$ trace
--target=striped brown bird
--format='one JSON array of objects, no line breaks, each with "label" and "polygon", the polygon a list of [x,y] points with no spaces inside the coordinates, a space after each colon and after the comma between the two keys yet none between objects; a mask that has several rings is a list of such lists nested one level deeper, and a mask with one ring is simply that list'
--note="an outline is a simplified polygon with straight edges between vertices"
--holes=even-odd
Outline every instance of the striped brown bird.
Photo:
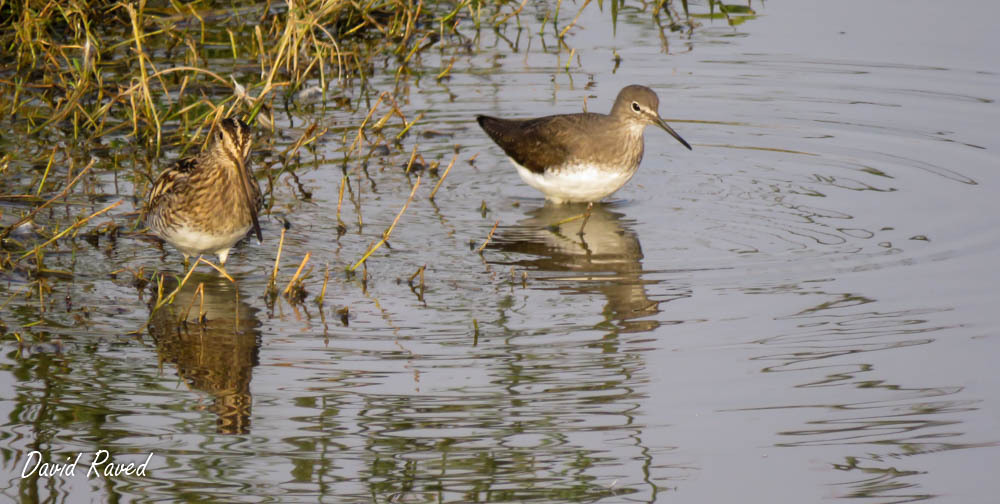
[{"label": "striped brown bird", "polygon": [[620,91],[609,114],[585,113],[554,115],[530,119],[504,119],[481,115],[476,117],[479,125],[510,158],[522,179],[554,202],[594,202],[612,194],[624,185],[636,172],[643,156],[643,134],[647,125],[657,125],[690,150],[691,146],[660,117],[658,112],[659,100],[655,92],[648,87],[630,84]]},{"label": "striped brown bird", "polygon": [[213,134],[210,147],[198,156],[181,160],[160,174],[155,183],[149,197],[145,220],[151,231],[181,251],[187,264],[189,257],[216,253],[222,265],[226,262],[230,249],[253,228],[258,240],[263,241],[258,219],[258,212],[263,197],[249,166],[249,157],[252,146],[252,134],[249,126],[238,119],[229,118],[222,121]]}]

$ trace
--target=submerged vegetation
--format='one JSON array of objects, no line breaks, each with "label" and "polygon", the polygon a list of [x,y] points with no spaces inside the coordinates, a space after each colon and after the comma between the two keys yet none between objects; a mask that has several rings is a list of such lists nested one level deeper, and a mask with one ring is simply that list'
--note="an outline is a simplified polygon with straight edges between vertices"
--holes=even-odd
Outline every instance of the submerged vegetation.
[{"label": "submerged vegetation", "polygon": [[[486,3],[470,0],[431,3],[396,0],[322,0],[281,2],[119,2],[74,0],[69,2],[44,1],[0,2],[0,43],[7,54],[0,57],[0,105],[15,136],[58,134],[79,142],[125,135],[159,155],[163,144],[194,148],[188,143],[216,119],[239,111],[254,117],[263,109],[267,114],[296,100],[320,95],[326,102],[335,87],[363,88],[378,63],[390,68],[399,77],[412,71],[407,65],[422,52],[434,47],[462,47],[483,27],[499,29],[518,24],[527,0],[517,5],[507,2]],[[561,0],[543,15],[561,39],[572,27],[589,0],[585,1],[570,22],[560,26]],[[658,2],[649,9],[658,20],[663,12],[676,27],[676,14]],[[444,78],[455,59],[435,77]],[[619,4],[616,0],[610,3],[616,18]]]},{"label": "submerged vegetation", "polygon": [[[355,209],[358,234],[365,230],[360,192],[362,176],[375,185],[364,166],[374,153],[406,152],[406,175],[417,174],[399,197],[407,201],[380,238],[360,240],[365,252],[344,266],[349,277],[360,269],[364,288],[369,258],[387,245],[390,235],[413,200],[422,174],[437,178],[426,186],[432,204],[443,180],[459,158],[460,147],[436,153],[434,161],[414,146],[403,151],[402,139],[416,132],[422,116],[405,110],[409,84],[431,78],[436,83],[448,80],[459,56],[471,53],[484,29],[511,34],[523,32],[522,16],[533,16],[531,25],[557,40],[557,51],[573,57],[576,51],[567,44],[582,11],[593,2],[482,1],[480,0],[112,1],[0,0],[0,274],[7,278],[8,288],[0,306],[7,306],[16,298],[34,299],[43,313],[54,280],[72,277],[80,238],[109,255],[120,237],[150,241],[138,216],[155,175],[167,163],[201,149],[209,131],[223,118],[237,115],[248,120],[258,132],[253,165],[257,178],[264,182],[265,214],[273,214],[277,191],[289,191],[291,198],[309,202],[313,193],[296,172],[306,165],[300,160],[317,142],[338,142],[342,154],[337,239],[348,232],[349,225],[341,218],[345,187]],[[628,6],[634,14],[649,16],[663,36],[672,31],[691,31],[697,24],[688,13],[688,2],[657,1]],[[322,301],[329,279],[312,277],[308,252],[282,292],[289,301],[302,302],[309,294],[305,284]],[[128,264],[111,264],[114,278],[133,277],[137,286],[162,286],[155,306],[163,305],[162,282]],[[616,22],[626,3],[621,0],[598,0],[594,4]],[[709,0],[709,16],[743,12],[749,7],[727,7]],[[392,89],[375,90],[373,75],[391,76]],[[277,293],[279,248],[267,293]],[[336,113],[340,121],[300,119],[302,109],[312,117]],[[280,247],[275,235],[265,239],[269,247]],[[46,253],[58,259],[46,262]]]},{"label": "submerged vegetation", "polygon": [[[627,14],[658,28],[664,52],[668,35],[690,36],[698,25],[685,2],[475,0],[115,1],[101,0],[0,0],[0,335],[25,381],[44,383],[47,399],[19,392],[16,408],[31,412],[30,443],[55,452],[63,446],[57,436],[92,425],[98,445],[124,433],[103,423],[114,414],[73,404],[77,398],[62,384],[110,344],[115,352],[134,344],[147,346],[191,388],[211,395],[218,433],[249,434],[252,403],[250,381],[262,343],[261,317],[316,322],[326,343],[337,328],[380,317],[386,338],[397,337],[402,325],[370,285],[380,280],[407,302],[427,307],[442,290],[459,291],[458,283],[494,282],[498,291],[526,288],[530,279],[525,267],[497,268],[487,260],[501,246],[504,224],[479,196],[456,218],[451,182],[475,163],[478,153],[464,151],[449,134],[426,129],[410,95],[419,86],[446,88],[476,55],[482,38],[515,41],[539,37],[560,63],[550,67],[557,72],[580,60],[572,41],[583,11],[597,8],[614,23]],[[145,250],[163,245],[149,235],[139,215],[158,172],[181,157],[198,154],[218,121],[234,115],[248,121],[256,133],[251,165],[263,191],[267,229],[262,250],[245,246],[236,255],[254,254],[252,268],[240,262],[226,274],[197,259],[184,269],[176,252]],[[571,485],[501,491],[496,498],[546,501],[558,498],[585,500],[635,491],[599,485],[584,474]],[[502,464],[533,476],[534,457],[519,448],[513,467],[504,456],[446,457],[429,463],[470,473],[492,473]],[[488,315],[448,304],[473,346],[488,343],[493,324]],[[442,224],[417,254],[406,255],[416,231],[410,221],[418,211]],[[302,238],[319,212],[326,212],[328,250],[308,250]],[[587,212],[555,223],[580,235],[609,214]],[[135,366],[137,387],[159,388],[154,358]],[[407,484],[387,480],[372,484],[378,494],[407,491]],[[468,256],[469,264],[446,265],[445,244]],[[24,496],[40,490],[46,482],[24,478],[16,484]],[[387,459],[373,461],[371,474],[382,475],[397,462]],[[571,464],[581,468],[594,462],[574,453]],[[389,251],[401,259],[387,275]],[[713,0],[708,2],[709,17],[723,12]],[[642,317],[650,312],[629,308],[627,317]],[[510,52],[530,52],[522,46],[511,41]],[[413,352],[399,343],[400,355]]]}]

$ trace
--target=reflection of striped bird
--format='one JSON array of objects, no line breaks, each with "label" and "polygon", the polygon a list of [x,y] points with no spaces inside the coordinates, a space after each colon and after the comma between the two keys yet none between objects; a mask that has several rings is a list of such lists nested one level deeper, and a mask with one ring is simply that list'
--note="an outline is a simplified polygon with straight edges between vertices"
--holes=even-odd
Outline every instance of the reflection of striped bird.
[{"label": "reflection of striped bird", "polygon": [[[148,330],[155,343],[161,362],[175,364],[177,375],[193,389],[211,394],[212,403],[208,410],[216,414],[216,431],[223,434],[246,434],[250,432],[252,407],[251,384],[253,368],[259,363],[260,325],[255,309],[239,298],[235,285],[216,275],[195,272],[178,292],[173,303],[164,305],[151,313]],[[167,275],[164,280],[164,290],[173,291],[177,286],[177,280]]]},{"label": "reflection of striped bird", "polygon": [[262,239],[257,213],[262,201],[261,192],[248,164],[252,143],[252,134],[248,125],[237,119],[224,119],[215,133],[210,148],[197,157],[181,160],[158,177],[150,194],[146,212],[146,223],[153,232],[183,252],[186,263],[189,257],[209,253],[218,255],[220,262],[224,264],[231,248],[253,227],[258,239]]}]

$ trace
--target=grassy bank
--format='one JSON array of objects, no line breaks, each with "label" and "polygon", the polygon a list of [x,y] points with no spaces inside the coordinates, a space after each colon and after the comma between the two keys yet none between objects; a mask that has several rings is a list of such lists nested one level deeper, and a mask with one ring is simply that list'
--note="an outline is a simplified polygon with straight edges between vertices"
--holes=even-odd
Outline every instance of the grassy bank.
[{"label": "grassy bank", "polygon": [[[249,119],[259,134],[255,170],[271,206],[275,188],[284,185],[299,199],[311,198],[295,172],[296,156],[322,139],[343,143],[341,198],[352,177],[377,148],[399,150],[400,139],[419,128],[420,115],[409,116],[395,90],[375,91],[368,80],[377,73],[394,76],[397,86],[411,79],[446,80],[458,56],[472,51],[484,29],[513,35],[529,24],[558,41],[557,51],[574,52],[567,43],[584,9],[600,8],[615,24],[625,4],[617,0],[532,3],[527,1],[323,0],[281,2],[205,1],[185,3],[169,1],[115,2],[104,0],[0,0],[0,189],[0,270],[26,280],[23,290],[10,289],[8,302],[22,293],[44,299],[46,279],[72,277],[72,265],[46,266],[45,253],[58,252],[75,258],[77,237],[96,245],[124,234],[141,235],[143,230],[137,216],[156,172],[179,156],[197,154],[214,122],[234,114]],[[650,17],[662,33],[693,30],[687,3],[656,2],[629,5],[631,12]],[[303,107],[350,117],[349,125],[332,128],[315,122],[298,128],[291,140],[278,128]],[[429,188],[441,188],[437,162],[425,162],[415,144],[406,166],[431,167]],[[390,227],[349,268],[364,270],[364,261],[389,239]],[[430,52],[443,63],[430,70],[420,62]],[[458,158],[450,154],[439,163],[445,175]],[[360,196],[357,205],[358,233],[362,232]],[[147,281],[141,272],[133,272],[139,283]],[[723,12],[710,2],[712,16]]]}]

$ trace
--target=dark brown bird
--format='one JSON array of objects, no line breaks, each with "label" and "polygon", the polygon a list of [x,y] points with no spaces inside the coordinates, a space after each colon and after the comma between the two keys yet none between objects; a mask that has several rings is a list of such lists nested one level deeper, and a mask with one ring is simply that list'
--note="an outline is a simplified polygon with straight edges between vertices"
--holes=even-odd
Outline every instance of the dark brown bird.
[{"label": "dark brown bird", "polygon": [[620,91],[609,114],[585,113],[554,115],[531,119],[503,119],[480,115],[476,119],[482,128],[509,157],[526,183],[544,193],[547,198],[555,202],[589,202],[598,201],[620,189],[636,172],[643,155],[643,134],[646,126],[655,124],[666,131],[690,150],[691,146],[658,115],[659,100],[655,92],[645,86],[629,85]]},{"label": "dark brown bird", "polygon": [[172,167],[162,172],[156,181],[150,194],[145,217],[146,224],[157,235],[181,251],[187,264],[189,257],[209,253],[218,255],[220,263],[224,265],[230,249],[253,228],[259,241],[262,237],[257,215],[263,198],[248,163],[252,145],[252,134],[249,126],[237,119],[230,118],[222,121],[214,133],[210,147],[197,157],[180,160]]}]

